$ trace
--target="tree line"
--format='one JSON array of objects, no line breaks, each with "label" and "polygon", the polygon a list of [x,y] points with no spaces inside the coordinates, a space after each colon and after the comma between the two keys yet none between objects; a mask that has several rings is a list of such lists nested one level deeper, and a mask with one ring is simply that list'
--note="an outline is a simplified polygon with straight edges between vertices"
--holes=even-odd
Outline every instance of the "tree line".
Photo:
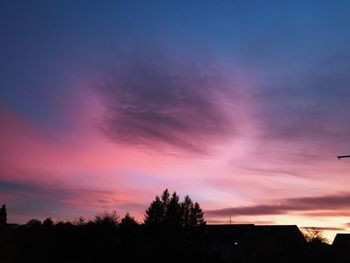
[{"label": "tree line", "polygon": [[179,202],[179,196],[174,192],[171,196],[167,188],[162,194],[161,197],[157,196],[151,204],[146,211],[146,216],[144,221],[145,225],[159,226],[172,227],[182,227],[197,226],[204,225],[205,223],[202,210],[197,202],[193,203],[191,199],[188,195],[185,197],[183,202]]},{"label": "tree line", "polygon": [[[158,194],[146,210],[146,214],[144,220],[144,225],[147,226],[161,228],[167,228],[190,227],[205,225],[204,214],[200,206],[196,201],[195,204],[187,194],[182,202],[180,202],[179,197],[175,191],[171,196],[167,188],[165,189],[159,198]],[[74,225],[94,224],[99,225],[109,225],[134,226],[139,224],[134,217],[132,217],[128,212],[120,221],[120,219],[116,211],[110,212],[106,211],[96,215],[92,220],[86,221],[82,216],[72,222]],[[46,226],[50,226],[54,224],[51,218],[47,218],[42,222],[36,219],[32,219],[28,221],[27,225],[32,226],[42,225]],[[0,226],[3,226],[7,224],[7,214],[6,207],[4,204],[0,210]]]}]

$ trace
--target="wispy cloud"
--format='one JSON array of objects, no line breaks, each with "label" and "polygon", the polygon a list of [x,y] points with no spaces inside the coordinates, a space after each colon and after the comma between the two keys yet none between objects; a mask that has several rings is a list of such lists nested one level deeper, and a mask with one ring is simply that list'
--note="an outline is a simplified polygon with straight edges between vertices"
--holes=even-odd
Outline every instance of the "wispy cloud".
[{"label": "wispy cloud", "polygon": [[254,215],[274,215],[287,214],[291,212],[305,211],[326,210],[335,210],[339,209],[350,208],[350,193],[341,193],[343,194],[314,197],[305,197],[276,200],[273,204],[261,205],[260,204],[251,206],[238,207],[226,208],[214,210],[206,211],[206,215],[211,216],[224,216],[237,215],[241,216]]},{"label": "wispy cloud", "polygon": [[103,128],[107,135],[118,143],[146,146],[159,149],[168,147],[193,153],[208,154],[213,143],[220,142],[233,133],[233,121],[225,106],[225,100],[233,104],[232,90],[225,88],[225,79],[222,73],[212,65],[204,62],[195,62],[190,59],[186,59],[182,61],[176,61],[169,56],[158,50],[145,50],[128,51],[126,55],[120,56],[109,70],[104,70],[104,78],[103,84],[99,86],[99,90],[105,99],[107,110],[107,117]]},{"label": "wispy cloud", "polygon": [[42,216],[43,214],[47,216],[60,216],[67,215],[70,217],[77,215],[78,211],[82,212],[83,210],[96,211],[100,209],[113,209],[140,208],[144,208],[141,204],[135,203],[129,203],[133,201],[126,193],[108,190],[99,190],[74,186],[68,186],[57,184],[53,185],[33,183],[24,181],[20,181],[15,182],[0,180],[0,196],[2,200],[6,201],[9,206],[9,210],[12,216],[20,214],[23,215]]},{"label": "wispy cloud", "polygon": [[[350,128],[348,123],[346,114],[342,114],[348,107],[349,88],[348,90],[349,77],[347,71],[350,65],[349,60],[336,54],[329,54],[328,57],[312,61],[308,61],[297,70],[289,65],[283,65],[284,72],[271,77],[270,81],[263,86],[260,93],[256,96],[257,102],[261,107],[261,128],[266,139],[274,140],[294,140],[324,145],[334,145],[334,143],[343,143],[349,136]],[[268,74],[272,75],[276,73],[272,71]]]}]

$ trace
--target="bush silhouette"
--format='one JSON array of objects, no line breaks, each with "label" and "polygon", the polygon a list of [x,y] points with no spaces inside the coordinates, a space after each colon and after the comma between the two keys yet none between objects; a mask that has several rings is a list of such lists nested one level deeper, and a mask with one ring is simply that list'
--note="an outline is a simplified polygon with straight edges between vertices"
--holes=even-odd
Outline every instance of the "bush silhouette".
[{"label": "bush silhouette", "polygon": [[26,224],[26,226],[31,227],[40,227],[41,225],[41,221],[36,219],[30,219]]},{"label": "bush silhouette", "polygon": [[47,218],[43,221],[42,225],[45,227],[52,227],[54,224],[53,220],[51,218]]},{"label": "bush silhouette", "polygon": [[132,217],[129,213],[125,213],[127,214],[121,219],[121,221],[120,225],[124,227],[129,227],[133,226],[138,225],[138,222],[134,219],[136,218]]},{"label": "bush silhouette", "polygon": [[115,226],[119,225],[119,217],[116,211],[108,212],[109,211],[105,211],[101,213],[96,215],[94,219],[91,223],[98,225],[109,226]]}]

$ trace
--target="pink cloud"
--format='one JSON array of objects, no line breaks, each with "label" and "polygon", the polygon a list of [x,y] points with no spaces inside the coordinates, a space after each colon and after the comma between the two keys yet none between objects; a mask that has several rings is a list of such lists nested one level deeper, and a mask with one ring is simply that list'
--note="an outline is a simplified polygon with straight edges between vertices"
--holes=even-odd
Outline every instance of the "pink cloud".
[{"label": "pink cloud", "polygon": [[[197,125],[195,119],[203,112],[195,105],[186,105],[184,112],[189,119],[176,115],[174,120],[183,126],[184,130],[175,130],[175,135],[183,142],[193,141],[202,149],[215,149],[209,154],[195,154],[188,149],[184,152],[177,140],[173,144],[168,140],[161,142],[141,133],[142,141],[148,139],[146,143],[130,143],[135,134],[123,132],[123,136],[130,136],[126,143],[106,137],[100,128],[105,116],[107,104],[93,93],[94,87],[101,84],[99,75],[92,80],[77,82],[71,100],[64,103],[58,111],[67,121],[68,125],[58,130],[44,128],[39,124],[9,110],[4,108],[0,109],[0,121],[2,128],[1,144],[3,149],[0,155],[1,167],[0,179],[7,183],[33,184],[46,189],[54,189],[57,185],[66,194],[57,195],[47,192],[53,205],[59,207],[59,211],[66,216],[78,211],[88,214],[104,208],[119,208],[121,212],[130,211],[136,214],[138,219],[142,220],[145,207],[153,198],[167,187],[183,196],[188,193],[207,210],[215,210],[219,207],[240,207],[240,222],[252,222],[249,216],[257,213],[275,216],[297,208],[273,206],[265,202],[272,200],[290,200],[299,196],[331,196],[332,193],[341,191],[348,180],[348,164],[345,160],[340,162],[335,157],[339,150],[336,146],[327,148],[327,152],[322,150],[323,144],[311,143],[304,139],[292,140],[276,140],[266,135],[267,130],[262,130],[260,108],[253,90],[258,81],[251,82],[240,79],[226,83],[241,87],[235,105],[231,105],[222,94],[216,94],[222,99],[213,101],[211,96],[204,94],[206,89],[197,92],[200,98],[213,107],[220,120],[233,116],[233,121],[228,120],[229,125],[235,124],[232,133],[219,129],[219,133],[215,134],[215,118]],[[133,131],[142,131],[150,125],[154,128],[166,126],[160,133],[168,132],[168,127],[161,118],[160,123],[148,122],[146,126],[129,128]],[[145,108],[149,104],[139,98],[139,91],[130,91],[133,99],[140,102],[137,108],[137,114]],[[318,213],[331,213],[331,211],[320,211],[306,207],[300,215],[312,218]],[[15,192],[8,191],[1,196],[11,204],[22,202],[19,198],[14,198]],[[44,195],[36,190],[30,196],[35,200],[41,200],[44,214],[47,209]],[[166,85],[179,83],[186,84],[191,80],[181,78],[175,82],[171,81]],[[215,220],[221,221],[227,220],[227,214],[219,214]],[[345,216],[344,211],[339,208],[333,215]],[[181,100],[170,100],[176,110]],[[184,87],[185,98],[192,89]],[[160,147],[153,147],[153,143],[168,145]],[[157,99],[149,98],[149,102],[158,103]],[[21,196],[29,196],[29,192],[21,192]],[[125,122],[117,120],[118,127]],[[227,110],[222,113],[221,106]],[[120,114],[113,109],[112,113]],[[195,114],[187,114],[187,110]]]}]

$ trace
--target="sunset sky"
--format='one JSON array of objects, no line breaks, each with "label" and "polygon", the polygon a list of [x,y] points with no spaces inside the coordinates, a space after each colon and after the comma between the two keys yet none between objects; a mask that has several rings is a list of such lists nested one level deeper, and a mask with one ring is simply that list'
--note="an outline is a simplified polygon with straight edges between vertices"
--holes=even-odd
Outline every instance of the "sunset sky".
[{"label": "sunset sky", "polygon": [[350,154],[350,1],[113,1],[28,1],[2,0],[0,6],[0,203],[6,203],[9,222],[24,223],[33,218],[75,219],[79,216],[91,217],[100,211],[116,209],[121,216],[128,211],[141,222],[147,205],[166,188],[179,194],[181,198],[188,194],[203,207],[207,223],[227,223],[231,215],[233,223],[280,224],[296,224],[300,227],[320,227],[331,240],[336,232],[350,232],[350,159],[336,160],[338,154]]}]

